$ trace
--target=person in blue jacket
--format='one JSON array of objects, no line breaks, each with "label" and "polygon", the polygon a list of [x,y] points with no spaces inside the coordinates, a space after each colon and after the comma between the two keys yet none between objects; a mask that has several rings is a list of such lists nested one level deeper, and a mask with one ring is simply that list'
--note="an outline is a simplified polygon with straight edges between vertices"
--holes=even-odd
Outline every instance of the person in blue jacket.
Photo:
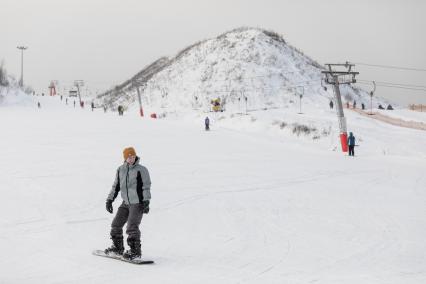
[{"label": "person in blue jacket", "polygon": [[355,140],[356,140],[355,137],[351,131],[348,138],[349,155],[350,156],[354,156],[354,154]]},{"label": "person in blue jacket", "polygon": [[205,119],[205,129],[206,131],[210,130],[209,126],[210,122],[209,118],[207,116]]}]

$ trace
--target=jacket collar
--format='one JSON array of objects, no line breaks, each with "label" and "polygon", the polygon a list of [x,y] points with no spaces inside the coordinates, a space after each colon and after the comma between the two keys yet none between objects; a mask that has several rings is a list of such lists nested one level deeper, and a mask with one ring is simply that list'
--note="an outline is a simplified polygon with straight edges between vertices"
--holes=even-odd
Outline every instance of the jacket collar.
[{"label": "jacket collar", "polygon": [[125,161],[124,161],[123,165],[128,166],[130,168],[136,167],[135,166],[140,164],[140,159],[137,155],[134,163],[134,164],[131,165],[129,164]]}]

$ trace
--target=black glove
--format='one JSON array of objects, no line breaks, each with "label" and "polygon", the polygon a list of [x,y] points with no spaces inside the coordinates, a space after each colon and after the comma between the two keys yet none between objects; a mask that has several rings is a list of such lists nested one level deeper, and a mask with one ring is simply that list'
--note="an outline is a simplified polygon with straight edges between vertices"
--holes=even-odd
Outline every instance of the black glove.
[{"label": "black glove", "polygon": [[148,200],[142,202],[143,208],[143,212],[144,214],[148,214],[150,209],[149,208],[150,201]]},{"label": "black glove", "polygon": [[111,200],[107,200],[106,203],[106,210],[110,213],[112,214],[113,212],[113,207],[112,205],[113,201]]}]

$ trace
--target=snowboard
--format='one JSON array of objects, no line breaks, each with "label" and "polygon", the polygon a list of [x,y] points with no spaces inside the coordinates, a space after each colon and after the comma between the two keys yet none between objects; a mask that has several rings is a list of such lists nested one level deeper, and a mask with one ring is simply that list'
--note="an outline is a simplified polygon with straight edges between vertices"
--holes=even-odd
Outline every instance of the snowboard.
[{"label": "snowboard", "polygon": [[95,250],[91,253],[94,255],[109,258],[118,260],[122,261],[139,265],[146,264],[154,264],[154,261],[152,260],[140,259],[134,260],[130,260],[126,259],[121,256],[117,255],[108,255],[102,250]]}]

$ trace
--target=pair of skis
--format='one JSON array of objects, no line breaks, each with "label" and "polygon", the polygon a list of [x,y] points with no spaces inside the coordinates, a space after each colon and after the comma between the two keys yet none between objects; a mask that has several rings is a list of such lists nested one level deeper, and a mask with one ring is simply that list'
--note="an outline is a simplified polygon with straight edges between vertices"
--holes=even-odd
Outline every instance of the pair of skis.
[{"label": "pair of skis", "polygon": [[95,250],[91,253],[94,255],[109,258],[118,260],[122,261],[139,265],[148,264],[154,264],[154,261],[152,260],[140,259],[136,259],[132,260],[126,259],[119,255],[112,255],[104,254],[106,253],[102,250]]}]

